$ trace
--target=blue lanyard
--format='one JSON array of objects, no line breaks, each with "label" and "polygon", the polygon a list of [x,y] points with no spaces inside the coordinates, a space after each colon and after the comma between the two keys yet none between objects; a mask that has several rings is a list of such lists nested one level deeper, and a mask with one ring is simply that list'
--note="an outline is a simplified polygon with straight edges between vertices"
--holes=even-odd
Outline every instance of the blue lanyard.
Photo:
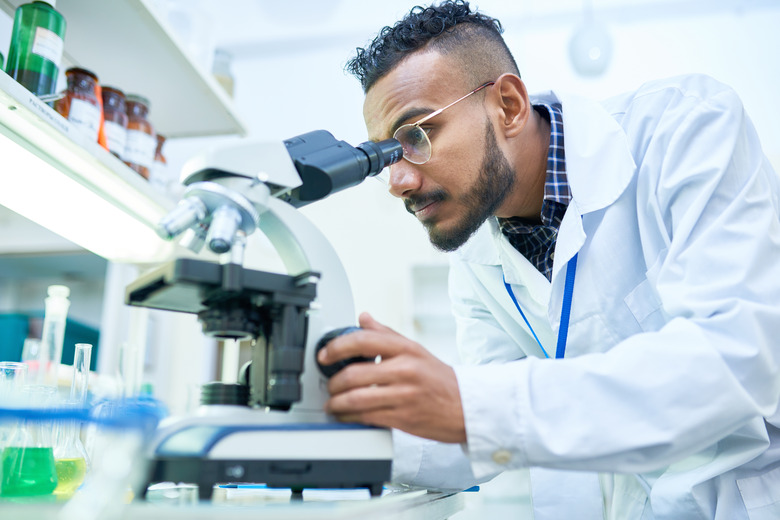
[{"label": "blue lanyard", "polygon": [[[562,305],[560,325],[555,357],[559,359],[564,357],[568,333],[572,298],[576,270],[577,258],[576,253],[567,264]],[[545,356],[546,358],[550,357],[544,348],[521,308],[513,292],[509,283],[504,279],[504,283],[509,295]]]}]

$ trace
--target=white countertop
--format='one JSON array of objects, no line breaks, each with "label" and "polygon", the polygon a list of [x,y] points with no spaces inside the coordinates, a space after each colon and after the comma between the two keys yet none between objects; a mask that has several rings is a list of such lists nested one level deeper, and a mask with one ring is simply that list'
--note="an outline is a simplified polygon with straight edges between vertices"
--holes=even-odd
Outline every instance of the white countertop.
[{"label": "white countertop", "polygon": [[386,490],[381,497],[371,498],[367,490],[304,489],[302,498],[294,499],[288,489],[254,489],[248,488],[228,489],[220,488],[215,490],[213,499],[209,502],[195,502],[185,493],[167,492],[167,496],[150,492],[148,501],[134,501],[128,504],[120,505],[108,512],[91,511],[87,512],[67,511],[65,505],[60,503],[17,503],[0,500],[0,513],[3,518],[32,518],[43,520],[57,520],[75,518],[86,520],[97,517],[101,520],[211,520],[217,518],[224,520],[255,520],[261,516],[265,520],[296,520],[301,519],[344,520],[357,519],[388,520],[445,520],[464,508],[463,494],[447,494],[431,492],[424,490]]}]

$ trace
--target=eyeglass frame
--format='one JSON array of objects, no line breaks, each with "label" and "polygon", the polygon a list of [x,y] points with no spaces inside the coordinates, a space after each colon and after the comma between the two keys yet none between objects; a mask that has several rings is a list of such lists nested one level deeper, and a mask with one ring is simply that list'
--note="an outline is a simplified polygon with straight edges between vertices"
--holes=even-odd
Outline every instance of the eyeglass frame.
[{"label": "eyeglass frame", "polygon": [[[407,128],[418,127],[461,101],[487,87],[495,84],[495,81],[489,81],[477,87],[465,95],[443,107],[438,109],[415,122],[402,125],[395,130],[393,134],[393,139],[399,140],[396,137],[401,130]],[[420,165],[427,163],[432,158],[432,144],[427,132],[423,129],[421,129],[430,149],[430,154],[426,160],[421,162],[417,162],[410,159],[406,156],[406,153],[403,154],[403,158],[413,164]],[[403,143],[400,141],[403,148]]]}]

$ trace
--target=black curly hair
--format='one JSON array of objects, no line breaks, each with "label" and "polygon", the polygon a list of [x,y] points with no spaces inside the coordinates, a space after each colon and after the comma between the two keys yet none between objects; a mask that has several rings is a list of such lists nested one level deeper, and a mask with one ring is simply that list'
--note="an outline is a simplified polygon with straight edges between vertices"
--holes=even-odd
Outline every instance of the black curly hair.
[{"label": "black curly hair", "polygon": [[475,84],[493,79],[503,73],[508,72],[519,75],[517,64],[501,35],[503,28],[498,20],[472,10],[467,0],[447,0],[429,7],[415,6],[406,16],[391,27],[386,25],[366,48],[357,48],[355,56],[346,63],[345,69],[359,80],[365,93],[382,77],[389,72],[407,56],[422,49],[454,55],[463,70]]}]

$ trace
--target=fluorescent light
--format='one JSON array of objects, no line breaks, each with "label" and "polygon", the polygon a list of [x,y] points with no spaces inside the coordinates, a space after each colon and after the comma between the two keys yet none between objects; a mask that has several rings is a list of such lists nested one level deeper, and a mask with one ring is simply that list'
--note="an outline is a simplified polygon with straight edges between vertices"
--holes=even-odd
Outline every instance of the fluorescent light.
[{"label": "fluorescent light", "polygon": [[175,203],[158,193],[142,178],[87,137],[7,76],[0,78],[0,181],[0,204],[102,257],[113,261],[139,263],[158,262],[170,257],[175,249],[174,245],[159,238],[154,231],[154,225]]}]

